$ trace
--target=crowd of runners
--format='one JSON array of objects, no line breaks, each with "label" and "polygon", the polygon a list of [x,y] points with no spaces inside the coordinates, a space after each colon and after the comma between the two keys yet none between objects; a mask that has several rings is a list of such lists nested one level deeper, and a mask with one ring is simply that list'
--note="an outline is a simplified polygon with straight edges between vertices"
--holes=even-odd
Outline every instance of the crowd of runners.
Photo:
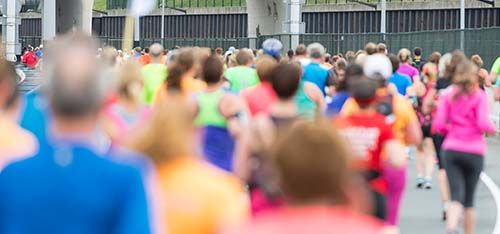
[{"label": "crowd of runners", "polygon": [[[500,100],[500,57],[488,73],[479,54],[469,58],[459,51],[447,53],[393,48],[389,45],[369,43],[361,50],[329,55],[321,44],[300,45],[286,53],[280,41],[273,39],[266,40],[260,50],[241,48],[173,48],[167,51],[158,43],[126,54],[112,47],[99,49],[94,38],[75,32],[47,43],[43,53],[42,86],[23,97],[18,92],[14,65],[0,60],[0,233],[169,233],[173,234],[234,233],[399,233],[400,207],[407,181],[408,160],[415,157],[418,176],[414,186],[423,189],[434,189],[431,178],[437,168],[446,229],[442,233],[475,233],[474,195],[486,154],[485,136],[494,135],[496,128],[490,119],[488,88],[493,87],[495,100]],[[33,49],[28,49],[24,58],[32,66],[34,58]]]}]

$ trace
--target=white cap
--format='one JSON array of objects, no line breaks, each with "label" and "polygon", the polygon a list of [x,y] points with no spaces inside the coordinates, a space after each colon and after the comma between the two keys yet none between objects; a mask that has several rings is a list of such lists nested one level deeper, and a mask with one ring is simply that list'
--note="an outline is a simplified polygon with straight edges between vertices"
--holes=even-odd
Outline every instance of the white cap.
[{"label": "white cap", "polygon": [[368,78],[372,78],[377,74],[381,75],[383,78],[388,79],[392,74],[392,65],[388,57],[384,55],[380,54],[373,54],[375,55],[370,55],[365,57],[363,65],[364,63],[363,69],[364,73]]}]

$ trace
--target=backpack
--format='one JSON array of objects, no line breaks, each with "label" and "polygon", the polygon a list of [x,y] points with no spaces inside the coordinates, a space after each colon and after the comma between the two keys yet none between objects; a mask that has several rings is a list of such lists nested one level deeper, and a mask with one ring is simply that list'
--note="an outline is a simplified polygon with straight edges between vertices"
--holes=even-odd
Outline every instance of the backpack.
[{"label": "backpack", "polygon": [[376,105],[376,111],[386,117],[386,123],[390,124],[390,125],[394,124],[395,120],[394,110],[393,105],[394,98],[393,94],[388,94],[386,95],[378,98]]}]

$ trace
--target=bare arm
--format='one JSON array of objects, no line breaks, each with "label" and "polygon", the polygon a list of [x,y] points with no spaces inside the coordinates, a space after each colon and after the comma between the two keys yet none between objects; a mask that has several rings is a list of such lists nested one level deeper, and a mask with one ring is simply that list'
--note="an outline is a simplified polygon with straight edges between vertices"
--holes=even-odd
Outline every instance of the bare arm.
[{"label": "bare arm", "polygon": [[319,88],[315,85],[311,83],[307,82],[305,82],[304,86],[304,90],[306,94],[312,101],[316,103],[318,110],[322,113],[325,109],[326,105],[325,103],[323,94]]},{"label": "bare arm", "polygon": [[393,139],[395,140],[390,140],[385,143],[383,147],[384,152],[386,153],[388,157],[388,161],[393,167],[400,168],[406,165],[407,161],[406,153],[404,145],[401,144],[399,140]]}]

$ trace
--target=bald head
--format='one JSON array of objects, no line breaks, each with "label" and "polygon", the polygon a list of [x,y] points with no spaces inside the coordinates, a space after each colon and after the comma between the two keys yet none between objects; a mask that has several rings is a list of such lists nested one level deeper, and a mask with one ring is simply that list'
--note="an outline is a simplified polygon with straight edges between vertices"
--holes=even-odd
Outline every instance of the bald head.
[{"label": "bald head", "polygon": [[97,113],[101,105],[103,96],[103,89],[99,80],[100,68],[94,54],[95,48],[95,41],[89,36],[77,33],[73,35],[63,37],[53,41],[47,51],[45,75],[49,80],[46,91],[49,99],[55,116],[67,118],[78,118]]},{"label": "bald head", "polygon": [[157,43],[156,43],[152,45],[151,45],[149,49],[149,53],[153,60],[154,59],[161,58],[163,55],[164,50],[163,46]]}]

